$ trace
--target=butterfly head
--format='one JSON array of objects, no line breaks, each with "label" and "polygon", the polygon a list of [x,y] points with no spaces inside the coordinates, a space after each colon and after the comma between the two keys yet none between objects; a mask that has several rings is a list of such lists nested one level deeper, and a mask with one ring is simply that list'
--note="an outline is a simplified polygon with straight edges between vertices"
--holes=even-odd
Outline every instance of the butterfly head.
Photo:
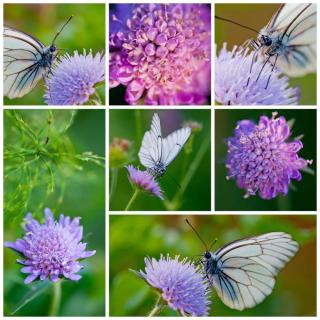
[{"label": "butterfly head", "polygon": [[212,258],[212,254],[208,251],[206,251],[204,255],[204,257],[206,260],[210,260],[208,259]]},{"label": "butterfly head", "polygon": [[49,48],[49,50],[52,54],[53,53],[57,50],[56,46],[52,44]]},{"label": "butterfly head", "polygon": [[269,36],[265,35],[260,35],[258,38],[258,40],[262,47],[263,46],[267,46],[267,47],[271,46],[273,42],[271,38]]}]

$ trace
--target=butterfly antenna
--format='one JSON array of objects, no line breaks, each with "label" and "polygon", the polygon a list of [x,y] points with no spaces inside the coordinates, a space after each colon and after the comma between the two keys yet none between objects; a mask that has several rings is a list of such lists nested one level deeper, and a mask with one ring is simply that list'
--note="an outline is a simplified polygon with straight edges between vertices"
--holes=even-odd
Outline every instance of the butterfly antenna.
[{"label": "butterfly antenna", "polygon": [[235,25],[239,26],[248,30],[250,30],[256,33],[260,34],[260,32],[252,28],[247,26],[234,21],[229,19],[220,17],[215,15],[215,17],[216,19],[231,23]]},{"label": "butterfly antenna", "polygon": [[214,245],[217,241],[218,240],[216,237],[209,247],[209,252],[211,250]]},{"label": "butterfly antenna", "polygon": [[69,18],[64,24],[61,28],[57,33],[54,38],[52,42],[52,46],[59,35],[63,30],[65,27],[70,21],[74,16],[75,15],[71,15]]},{"label": "butterfly antenna", "polygon": [[207,244],[204,241],[200,235],[197,231],[191,224],[188,219],[185,219],[186,222],[191,228],[195,233],[204,246],[207,252],[208,250],[209,252]]}]

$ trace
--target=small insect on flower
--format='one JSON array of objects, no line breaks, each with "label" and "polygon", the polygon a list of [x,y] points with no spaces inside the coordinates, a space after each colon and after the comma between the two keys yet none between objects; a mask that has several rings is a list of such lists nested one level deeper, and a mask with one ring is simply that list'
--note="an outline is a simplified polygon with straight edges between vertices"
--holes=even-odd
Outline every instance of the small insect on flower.
[{"label": "small insect on flower", "polygon": [[[88,55],[84,49],[83,54],[80,54],[75,50],[73,57],[68,54],[60,58],[60,62],[57,66],[53,68],[51,76],[47,79],[46,84],[47,89],[45,95],[45,100],[48,105],[82,105],[88,102],[91,97],[96,93],[96,85],[104,81],[105,79],[105,56],[98,52],[94,57],[91,51]],[[96,100],[95,104],[99,104],[100,102]]]},{"label": "small insect on flower", "polygon": [[4,75],[3,94],[10,99],[19,98],[30,92],[36,85],[41,78],[47,77],[51,70],[54,62],[57,56],[57,49],[55,44],[55,40],[72,18],[72,15],[64,24],[54,38],[51,45],[47,47],[36,38],[21,31],[19,31],[9,27],[5,27],[3,36],[4,46],[4,54],[3,58],[4,68]]},{"label": "small insect on flower", "polygon": [[227,50],[227,45],[225,42],[216,59],[215,80],[215,98],[217,102],[223,105],[296,105],[299,103],[300,95],[299,89],[290,87],[289,80],[287,76],[282,75],[280,71],[276,68],[272,71],[273,67],[269,64],[264,65],[265,63],[261,57],[254,58],[254,52],[249,53],[249,49],[244,50],[234,45],[232,52]]},{"label": "small insect on flower", "polygon": [[257,194],[263,199],[274,199],[278,194],[287,195],[291,180],[301,181],[302,177],[299,170],[307,167],[312,161],[306,160],[298,156],[298,152],[304,147],[300,139],[295,139],[292,141],[287,141],[291,133],[289,125],[283,116],[277,118],[277,113],[273,113],[272,118],[261,116],[258,125],[249,120],[240,120],[234,132],[234,136],[228,139],[228,156],[226,166],[229,172],[227,179],[235,179],[238,187],[246,191],[245,198]]},{"label": "small insect on flower", "polygon": [[191,130],[188,126],[177,130],[172,133],[165,138],[162,137],[160,119],[157,113],[155,113],[152,118],[151,129],[145,133],[142,142],[141,147],[138,154],[141,164],[146,167],[149,173],[156,178],[161,177],[166,171],[168,166],[177,156],[189,138],[191,134]]},{"label": "small insect on flower", "polygon": [[201,263],[203,267],[203,271],[211,286],[214,287],[220,299],[229,307],[241,311],[248,308],[252,308],[263,301],[267,296],[271,294],[275,283],[275,277],[295,255],[299,248],[299,244],[292,239],[291,235],[283,232],[271,232],[256,236],[234,241],[218,249],[214,252],[209,252],[217,240],[215,240],[209,247],[188,220],[185,220],[193,230],[204,246],[205,250]]},{"label": "small insect on flower", "polygon": [[291,77],[300,77],[310,73],[316,72],[317,30],[317,8],[316,3],[287,3],[279,5],[279,7],[265,27],[258,31],[250,27],[228,19],[216,16],[217,19],[228,22],[252,31],[258,34],[257,40],[249,40],[245,43],[251,46],[256,55],[260,55],[265,61],[263,67],[269,63],[272,67],[271,73],[276,66],[284,73]]},{"label": "small insect on flower", "polygon": [[26,214],[24,229],[26,233],[22,239],[18,239],[14,242],[5,242],[5,246],[14,250],[23,257],[16,261],[24,267],[20,271],[29,275],[23,280],[27,285],[38,278],[43,281],[47,278],[53,282],[57,281],[61,278],[65,278],[73,281],[77,281],[81,279],[81,275],[76,274],[83,268],[79,260],[93,256],[97,251],[85,251],[86,247],[86,243],[81,242],[83,235],[83,228],[80,224],[80,217],[72,218],[61,214],[58,221],[55,221],[53,214],[50,209],[45,208],[45,222],[41,224],[33,218],[31,213]]},{"label": "small insect on flower", "polygon": [[162,190],[161,189],[158,183],[152,175],[146,171],[142,171],[138,169],[131,165],[129,165],[126,167],[129,173],[129,178],[132,184],[139,189],[157,197],[163,200]]},{"label": "small insect on flower", "polygon": [[109,87],[113,88],[122,85],[126,87],[125,100],[128,104],[134,105],[140,103],[151,105],[198,105],[207,103],[210,92],[211,64],[211,24],[210,7],[205,4],[117,4],[112,8],[110,18],[110,33]]},{"label": "small insect on flower", "polygon": [[165,257],[161,255],[160,260],[145,258],[145,271],[134,272],[147,282],[152,287],[159,291],[163,300],[167,303],[169,307],[178,312],[183,316],[207,316],[208,314],[210,301],[208,284],[204,279],[203,274],[200,273],[198,267],[191,263],[186,259],[180,260],[179,256],[177,256],[173,259],[168,256]]}]

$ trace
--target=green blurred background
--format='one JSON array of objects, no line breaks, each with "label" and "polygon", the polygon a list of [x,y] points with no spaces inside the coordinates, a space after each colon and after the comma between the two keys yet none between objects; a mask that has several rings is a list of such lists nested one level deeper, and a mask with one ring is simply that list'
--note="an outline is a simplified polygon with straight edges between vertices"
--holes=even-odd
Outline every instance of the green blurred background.
[{"label": "green blurred background", "polygon": [[[58,49],[66,49],[72,56],[75,49],[81,54],[85,48],[87,53],[92,49],[93,54],[105,51],[105,4],[56,4],[4,4],[4,25],[20,30],[35,37],[48,47],[58,31],[71,15],[75,15],[56,40],[56,45]],[[44,105],[43,95],[45,90],[43,80],[40,80],[37,86],[29,93],[23,97],[11,100],[4,97],[4,105]],[[104,103],[105,99],[105,93],[104,86],[99,86],[97,89],[102,102]],[[63,50],[60,54],[64,54]]]},{"label": "green blurred background", "polygon": [[[279,7],[281,4],[215,4],[215,15],[229,19],[259,31],[265,26]],[[230,23],[215,19],[215,42],[217,46],[217,55],[225,41],[228,45],[228,49],[231,51],[234,45],[241,45],[248,39],[256,39],[258,35],[251,31],[240,27]],[[316,74],[314,73],[298,78],[290,78],[290,84],[294,87],[299,86],[301,93],[300,105],[316,105]]]},{"label": "green blurred background", "polygon": [[[230,309],[222,303],[213,289],[210,315],[215,316],[316,316],[316,215],[214,215],[210,216],[200,215],[194,215],[187,217],[198,231],[206,242],[211,243],[216,237],[218,240],[212,251],[234,240],[273,231],[281,231],[290,233],[300,244],[300,249],[295,258],[279,273],[273,292],[262,303],[255,307],[241,312]],[[152,310],[157,297],[155,292],[142,280],[127,269],[140,270],[144,269],[144,257],[153,257],[159,259],[160,255],[169,253],[171,257],[178,255],[191,258],[198,254],[204,253],[204,248],[197,237],[184,220],[187,216],[168,215],[128,215],[124,216],[114,215],[109,217],[110,225],[110,250],[110,316],[145,316]],[[175,316],[178,314],[166,307],[160,315]]]},{"label": "green blurred background", "polygon": [[[276,210],[289,211],[293,210],[316,211],[316,175],[302,172],[302,180],[298,181],[292,180],[291,185],[296,189],[289,188],[289,192],[286,197],[280,196],[270,200],[266,200],[260,199],[258,195],[244,199],[245,190],[237,188],[235,180],[231,179],[227,181],[226,177],[228,173],[225,164],[227,157],[227,146],[226,139],[232,137],[238,121],[246,119],[251,120],[257,123],[260,116],[265,115],[271,118],[273,110],[216,110],[215,117],[215,202],[216,210],[234,210],[238,211],[245,210]],[[314,160],[310,168],[316,173],[316,110],[278,110],[278,115],[285,117],[287,121],[295,119],[292,131],[291,139],[303,135],[302,141],[304,146],[299,152],[299,156],[305,159]]]},{"label": "green blurred background", "polygon": [[[62,286],[62,302],[59,316],[103,316],[105,312],[105,177],[104,167],[89,161],[63,162],[50,163],[55,179],[54,191],[48,194],[48,182],[46,170],[40,171],[41,180],[30,186],[24,185],[22,181],[23,171],[16,173],[7,174],[7,169],[14,164],[13,160],[5,160],[4,167],[6,177],[4,183],[5,199],[4,226],[4,241],[12,241],[23,236],[22,221],[27,212],[32,212],[35,217],[43,222],[43,211],[45,207],[51,208],[57,218],[60,213],[73,217],[80,216],[84,231],[83,241],[88,243],[87,249],[98,251],[95,255],[83,261],[84,268],[80,273],[83,277],[79,282],[63,281]],[[51,117],[50,131],[44,130],[44,137],[39,134],[41,143],[44,143],[47,133],[49,138],[46,146],[49,151],[54,148],[57,143],[63,141],[71,154],[73,149],[78,154],[90,151],[100,156],[105,157],[105,119],[103,110],[84,110],[76,112],[73,123],[69,123],[72,110],[54,110]],[[18,255],[10,249],[4,247],[4,315],[10,315],[28,296],[38,292],[40,286],[44,286],[40,294],[18,311],[14,316],[43,316],[47,315],[52,296],[51,284],[47,281],[43,282],[38,281],[32,284],[26,285],[22,282],[26,276],[20,272],[21,266],[16,263]],[[43,126],[47,126],[49,110],[15,110],[18,114],[33,131],[40,132]],[[12,119],[5,112],[4,121],[4,150],[13,149],[24,139],[13,125]],[[13,207],[9,205],[10,195],[14,194],[15,190],[20,190],[16,195]],[[32,191],[27,197],[27,201],[18,205],[29,191],[28,186]],[[61,129],[71,124],[67,131],[68,137],[63,134]],[[33,170],[34,165],[30,163],[28,167]],[[40,160],[39,167],[44,167]],[[28,143],[23,143],[26,148]]]},{"label": "green blurred background", "polygon": [[[210,148],[211,134],[210,124],[211,110],[135,110],[110,110],[109,117],[109,130],[110,144],[115,137],[127,139],[132,143],[129,162],[135,166],[139,166],[141,170],[146,169],[139,163],[138,154],[141,145],[143,134],[150,129],[153,113],[158,112],[161,122],[163,138],[170,133],[182,127],[184,121],[195,121],[202,125],[202,130],[194,134],[189,138],[189,143],[192,138],[192,152],[187,156],[188,142],[185,146],[174,161],[168,166],[167,171],[164,176],[158,179],[158,181],[164,193],[166,200],[173,201],[174,198],[180,191],[179,185],[182,186],[183,180],[190,170],[190,166],[199,156],[203,152],[203,156],[196,167],[196,170],[189,183],[186,189],[178,198],[176,205],[170,210],[203,210],[207,211],[211,210],[211,152]],[[118,175],[117,184],[113,191],[110,201],[110,210],[123,210],[128,202],[133,193],[133,189],[128,180],[127,170],[123,165],[117,170]],[[169,209],[170,204],[155,197],[142,193],[138,197],[131,210],[164,210]],[[110,178],[110,191],[115,172],[111,167]]]}]

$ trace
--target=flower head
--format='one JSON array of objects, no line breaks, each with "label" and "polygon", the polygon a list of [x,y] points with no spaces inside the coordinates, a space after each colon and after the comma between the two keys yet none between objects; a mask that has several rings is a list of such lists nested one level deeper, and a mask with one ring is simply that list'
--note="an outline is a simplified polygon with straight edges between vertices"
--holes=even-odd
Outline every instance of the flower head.
[{"label": "flower head", "polygon": [[127,140],[122,138],[114,138],[111,145],[110,144],[109,153],[109,162],[110,168],[117,168],[125,166],[123,165],[127,163],[128,163],[130,159],[130,155],[129,150],[130,152],[131,145],[130,141]]},{"label": "flower head", "polygon": [[84,259],[94,255],[96,251],[85,251],[86,247],[86,243],[81,243],[83,228],[79,223],[81,218],[77,217],[71,220],[70,217],[61,214],[58,221],[55,221],[52,213],[50,209],[45,208],[45,222],[41,224],[33,218],[31,213],[26,214],[24,229],[26,233],[22,239],[18,239],[14,242],[6,242],[5,246],[14,250],[21,254],[22,258],[16,261],[23,265],[22,272],[28,274],[24,281],[27,285],[39,277],[40,281],[48,278],[54,282],[58,281],[61,277],[75,281],[79,280],[81,276],[77,274],[82,267],[79,262],[79,259]]},{"label": "flower head", "polygon": [[260,57],[254,60],[253,59],[254,52],[248,52],[248,50],[239,50],[235,45],[232,51],[227,51],[227,45],[225,42],[216,59],[215,80],[215,100],[223,105],[294,105],[298,104],[300,96],[300,92],[298,88],[289,87],[289,81],[288,77],[282,75],[278,69],[273,67],[269,62],[264,65],[265,61]]},{"label": "flower head", "polygon": [[137,187],[142,190],[147,192],[148,193],[158,197],[162,200],[163,200],[162,190],[161,189],[159,185],[155,179],[151,174],[146,171],[142,171],[138,169],[131,165],[129,165],[126,167],[129,173],[129,178],[132,183]]},{"label": "flower head", "polygon": [[193,316],[204,316],[208,315],[209,307],[209,288],[208,283],[204,281],[204,276],[193,264],[184,259],[179,262],[179,255],[172,259],[169,256],[165,257],[161,256],[159,261],[153,258],[151,260],[145,257],[145,272],[140,271],[139,274],[148,284],[159,291],[164,301],[173,309],[177,311],[184,316],[190,315]]},{"label": "flower head", "polygon": [[285,196],[288,192],[288,187],[292,179],[300,181],[302,177],[299,170],[308,166],[311,162],[298,156],[299,150],[303,148],[302,142],[298,139],[288,142],[287,140],[291,133],[290,128],[284,117],[276,118],[276,112],[270,119],[265,116],[261,116],[258,125],[249,120],[239,121],[234,133],[234,137],[228,139],[228,151],[227,166],[229,173],[228,178],[234,178],[238,186],[246,191],[245,198],[258,192],[261,199],[270,199],[274,198],[279,194]]},{"label": "flower head", "polygon": [[205,104],[210,92],[210,72],[211,31],[210,10],[209,6],[201,4],[141,4],[137,5],[117,4],[115,9],[110,18],[110,39],[109,84],[111,88],[115,87],[121,84],[126,86],[125,100],[130,104],[137,104],[142,99],[145,104],[156,105]]},{"label": "flower head", "polygon": [[91,51],[88,55],[84,49],[83,55],[75,51],[73,56],[67,54],[60,59],[60,63],[54,68],[51,76],[47,79],[46,84],[47,90],[45,94],[45,100],[48,105],[82,105],[88,101],[90,97],[95,93],[95,85],[100,82],[104,81],[105,77],[105,57],[98,52],[94,57]]}]

